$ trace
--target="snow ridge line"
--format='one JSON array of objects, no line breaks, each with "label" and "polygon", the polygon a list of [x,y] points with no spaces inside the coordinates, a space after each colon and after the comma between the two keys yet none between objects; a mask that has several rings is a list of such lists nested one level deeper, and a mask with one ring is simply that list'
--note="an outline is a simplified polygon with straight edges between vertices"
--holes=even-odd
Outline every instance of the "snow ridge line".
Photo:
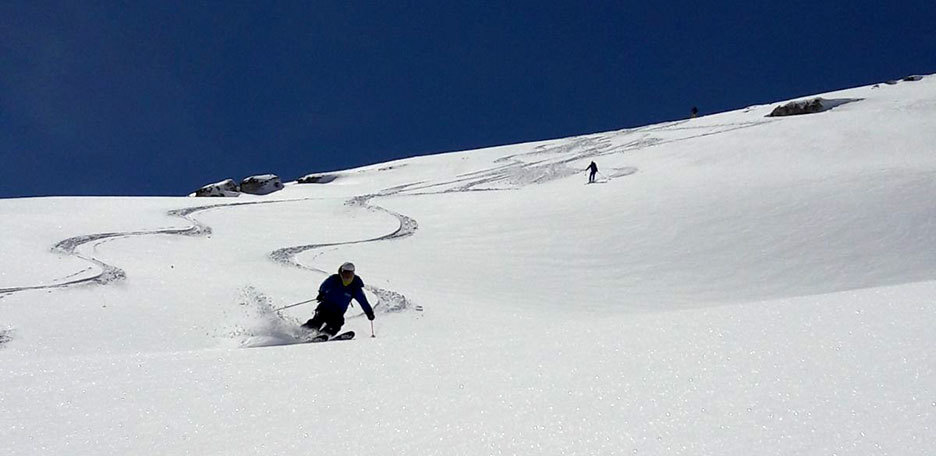
[{"label": "snow ridge line", "polygon": [[[95,276],[48,285],[40,285],[0,288],[0,295],[4,295],[29,290],[54,289],[86,284],[94,284],[105,285],[126,278],[126,272],[118,267],[105,263],[91,256],[83,255],[76,251],[78,247],[93,242],[136,236],[165,234],[172,235],[202,236],[211,234],[211,228],[195,219],[191,214],[216,208],[251,205],[301,201],[313,198],[298,198],[285,200],[240,202],[200,206],[169,210],[166,215],[181,217],[193,225],[185,228],[177,228],[98,233],[76,236],[58,242],[49,250],[53,253],[74,256],[91,263],[99,268],[100,272]],[[65,280],[85,271],[81,271],[56,280]]]}]

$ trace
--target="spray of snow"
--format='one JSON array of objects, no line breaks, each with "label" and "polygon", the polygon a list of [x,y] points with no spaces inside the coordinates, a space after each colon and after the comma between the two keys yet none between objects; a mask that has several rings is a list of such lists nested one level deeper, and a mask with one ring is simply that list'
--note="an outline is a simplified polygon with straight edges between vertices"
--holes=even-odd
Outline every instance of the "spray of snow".
[{"label": "spray of snow", "polygon": [[299,326],[300,322],[284,315],[273,307],[271,298],[250,285],[240,290],[237,306],[238,312],[234,317],[232,322],[222,332],[224,340],[231,341],[233,346],[246,347],[258,347],[294,344],[302,341],[303,332]]}]

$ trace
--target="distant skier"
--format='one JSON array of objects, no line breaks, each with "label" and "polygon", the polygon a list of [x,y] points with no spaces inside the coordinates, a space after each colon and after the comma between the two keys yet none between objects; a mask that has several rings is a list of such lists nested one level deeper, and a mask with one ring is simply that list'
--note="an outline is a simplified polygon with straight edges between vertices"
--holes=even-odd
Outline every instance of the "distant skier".
[{"label": "distant skier", "polygon": [[322,282],[316,299],[319,303],[315,310],[313,318],[308,320],[302,327],[316,332],[334,336],[339,332],[344,323],[344,315],[353,299],[357,300],[369,320],[374,320],[375,316],[363,290],[364,285],[362,279],[354,274],[355,268],[352,263],[346,262],[339,267],[338,274],[333,274]]},{"label": "distant skier", "polygon": [[698,114],[698,108],[694,106],[691,108],[690,117],[691,118],[696,118]]},{"label": "distant skier", "polygon": [[594,183],[595,181],[595,177],[598,171],[598,167],[593,160],[588,167],[589,168],[586,169],[590,171],[588,184],[589,183]]}]

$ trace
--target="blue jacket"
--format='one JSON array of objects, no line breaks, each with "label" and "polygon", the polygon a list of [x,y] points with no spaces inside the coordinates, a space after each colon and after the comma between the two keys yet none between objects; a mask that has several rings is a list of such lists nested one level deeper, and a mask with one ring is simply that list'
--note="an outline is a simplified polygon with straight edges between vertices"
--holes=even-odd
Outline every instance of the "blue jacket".
[{"label": "blue jacket", "polygon": [[362,280],[359,276],[355,276],[349,285],[345,286],[338,274],[333,274],[321,283],[319,290],[319,297],[321,297],[321,307],[326,309],[344,314],[353,299],[357,300],[368,317],[374,314],[363,290],[364,285]]}]

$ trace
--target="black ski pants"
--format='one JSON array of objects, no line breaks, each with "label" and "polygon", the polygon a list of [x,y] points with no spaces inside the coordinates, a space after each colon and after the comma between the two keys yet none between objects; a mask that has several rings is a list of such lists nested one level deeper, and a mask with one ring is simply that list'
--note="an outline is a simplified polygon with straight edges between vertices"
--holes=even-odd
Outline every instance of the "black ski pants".
[{"label": "black ski pants", "polygon": [[317,307],[313,318],[307,321],[303,326],[323,332],[333,336],[338,333],[345,322],[343,312],[336,311],[333,307],[321,302]]}]

